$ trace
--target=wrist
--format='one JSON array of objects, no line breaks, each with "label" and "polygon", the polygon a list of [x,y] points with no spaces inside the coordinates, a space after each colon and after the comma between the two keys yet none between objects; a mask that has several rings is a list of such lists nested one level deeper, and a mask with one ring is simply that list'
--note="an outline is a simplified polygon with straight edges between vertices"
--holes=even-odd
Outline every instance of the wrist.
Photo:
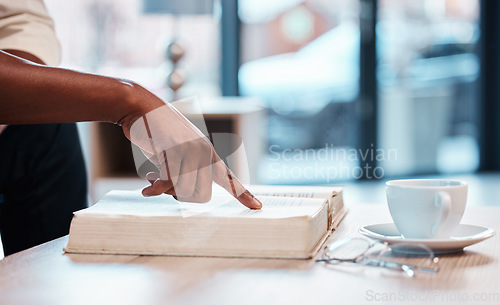
[{"label": "wrist", "polygon": [[165,103],[155,95],[136,83],[125,80],[118,80],[122,85],[124,94],[123,103],[124,109],[121,116],[113,121],[124,128],[124,130],[129,130],[131,126],[135,121],[154,109],[165,105]]}]

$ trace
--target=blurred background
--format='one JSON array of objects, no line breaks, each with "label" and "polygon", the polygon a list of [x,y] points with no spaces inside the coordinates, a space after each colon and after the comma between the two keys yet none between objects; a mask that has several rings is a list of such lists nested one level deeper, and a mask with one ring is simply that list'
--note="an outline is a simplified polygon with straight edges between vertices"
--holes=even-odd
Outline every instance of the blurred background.
[{"label": "blurred background", "polygon": [[[167,101],[184,100],[189,107],[196,100],[201,108],[206,126],[216,149],[233,171],[246,183],[266,184],[343,185],[345,203],[385,203],[384,182],[390,179],[413,177],[450,177],[467,181],[469,185],[468,205],[500,205],[500,87],[497,83],[500,78],[500,2],[491,0],[134,0],[44,0],[54,20],[63,51],[62,67],[134,80]],[[93,203],[111,189],[139,189],[148,183],[137,175],[143,168],[135,163],[131,146],[119,127],[111,123],[78,123],[89,176],[89,202]]]},{"label": "blurred background", "polygon": [[[238,169],[248,182],[266,184],[354,184],[368,181],[420,175],[470,175],[483,170],[498,170],[498,135],[495,78],[498,69],[493,51],[496,38],[497,19],[494,1],[466,0],[215,0],[168,1],[150,0],[45,0],[56,26],[63,50],[63,67],[135,80],[167,101],[197,95],[206,116],[209,131],[214,133],[233,132],[242,135],[249,164]],[[80,129],[91,180],[92,202],[110,189],[140,187],[145,182],[138,179],[128,143],[119,130],[110,124],[82,123]],[[221,143],[221,149],[231,155],[233,143]]]}]

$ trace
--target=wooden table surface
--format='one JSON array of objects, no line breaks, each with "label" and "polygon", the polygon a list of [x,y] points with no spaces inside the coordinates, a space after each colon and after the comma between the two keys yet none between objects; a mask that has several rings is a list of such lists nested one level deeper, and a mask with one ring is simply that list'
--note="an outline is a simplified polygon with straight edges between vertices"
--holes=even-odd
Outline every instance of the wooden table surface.
[{"label": "wooden table surface", "polygon": [[[139,304],[143,305],[168,304],[378,304],[409,303],[407,304],[500,304],[500,238],[496,236],[481,243],[469,247],[462,253],[440,257],[441,269],[438,274],[420,274],[415,278],[408,278],[402,274],[378,268],[346,265],[329,268],[310,260],[247,259],[175,257],[117,255],[66,255],[62,250],[68,239],[64,237],[8,257],[0,261],[0,304],[54,304]],[[348,236],[359,236],[357,230],[362,225],[390,221],[388,210],[384,205],[351,205],[349,213],[330,240]],[[476,224],[500,230],[500,207],[473,207],[468,207],[462,223]]]}]

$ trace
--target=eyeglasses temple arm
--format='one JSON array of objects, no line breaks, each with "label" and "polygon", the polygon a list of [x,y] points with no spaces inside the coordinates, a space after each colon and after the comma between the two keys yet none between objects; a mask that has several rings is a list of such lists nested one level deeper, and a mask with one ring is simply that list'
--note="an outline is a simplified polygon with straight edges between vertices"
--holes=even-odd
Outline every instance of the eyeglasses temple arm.
[{"label": "eyeglasses temple arm", "polygon": [[401,270],[407,272],[409,272],[406,270],[421,271],[431,273],[437,273],[439,269],[437,266],[433,268],[426,268],[408,264],[402,264],[394,262],[386,261],[381,261],[377,262],[374,260],[369,264],[372,265],[377,264],[382,267],[389,269],[396,270]]}]

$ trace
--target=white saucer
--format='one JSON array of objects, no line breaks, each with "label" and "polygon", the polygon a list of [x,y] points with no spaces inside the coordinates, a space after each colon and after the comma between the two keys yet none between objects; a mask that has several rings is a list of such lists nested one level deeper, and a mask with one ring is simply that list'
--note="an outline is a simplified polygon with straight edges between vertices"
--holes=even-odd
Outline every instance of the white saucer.
[{"label": "white saucer", "polygon": [[466,224],[460,224],[451,237],[446,239],[404,239],[393,223],[384,223],[364,226],[359,229],[359,233],[367,237],[384,242],[391,243],[405,242],[406,243],[421,243],[431,248],[436,254],[451,253],[462,251],[464,247],[466,247],[480,242],[495,235],[495,230],[479,226]]}]

